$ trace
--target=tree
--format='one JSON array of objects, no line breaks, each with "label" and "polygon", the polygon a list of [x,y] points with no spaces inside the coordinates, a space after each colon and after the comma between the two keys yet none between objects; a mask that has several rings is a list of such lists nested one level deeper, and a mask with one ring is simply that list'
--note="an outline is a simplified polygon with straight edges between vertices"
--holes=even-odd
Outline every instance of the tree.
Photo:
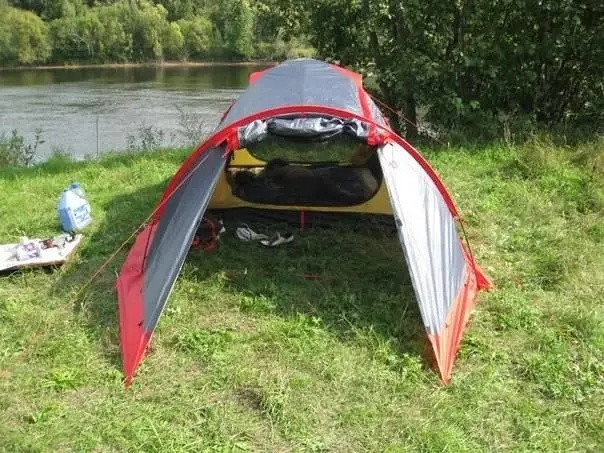
[{"label": "tree", "polygon": [[489,57],[484,63],[491,73],[497,73],[497,81],[491,84],[495,89],[491,107],[502,105],[508,108],[515,108],[524,113],[534,115],[537,120],[550,124],[562,121],[567,114],[580,116],[587,111],[588,106],[584,103],[587,93],[596,94],[604,73],[604,9],[595,2],[588,0],[571,0],[543,1],[537,6],[519,0],[497,1],[494,8],[489,8],[489,3],[483,0],[477,4],[483,18],[480,30],[490,45],[490,49],[480,48],[471,50],[480,57]]},{"label": "tree", "polygon": [[248,58],[252,56],[254,51],[253,45],[254,33],[254,18],[252,9],[248,0],[220,0],[214,4],[211,13],[219,38],[217,41],[223,40],[227,51],[231,56],[238,57]]},{"label": "tree", "polygon": [[195,17],[189,20],[183,19],[178,21],[184,40],[183,52],[182,57],[185,59],[192,58],[201,58],[207,56],[213,45],[213,29],[211,21],[204,17]]},{"label": "tree", "polygon": [[162,39],[165,35],[166,27],[168,26],[166,9],[160,5],[155,5],[145,0],[141,0],[136,4],[134,3],[130,5],[129,23],[128,24],[131,30],[133,47],[133,56],[136,61],[145,61],[159,59],[163,59],[163,52]]},{"label": "tree", "polygon": [[257,41],[272,41],[278,36],[283,36],[286,41],[307,34],[310,30],[310,9],[314,2],[307,0],[256,0],[252,2],[255,26],[255,37]]},{"label": "tree", "polygon": [[50,20],[62,17],[74,16],[83,13],[84,9],[84,0],[11,0],[12,5],[18,8],[34,12],[37,15],[46,20]]},{"label": "tree", "polygon": [[211,2],[208,0],[163,0],[159,2],[167,11],[167,19],[170,21],[177,21],[181,19],[191,19],[194,17],[203,15]]},{"label": "tree", "polygon": [[99,56],[100,60],[106,62],[124,62],[133,60],[133,37],[130,29],[131,27],[131,9],[129,5],[123,2],[119,2],[112,5],[93,8],[103,26],[102,34],[99,38],[103,44],[102,48],[102,52]]},{"label": "tree", "polygon": [[181,58],[183,51],[184,39],[179,23],[173,22],[165,25],[161,38],[162,42],[162,49],[164,57],[171,58]]},{"label": "tree", "polygon": [[25,64],[42,63],[46,61],[50,55],[50,49],[48,27],[46,23],[33,13],[28,11],[24,11],[10,7],[5,7],[0,12],[0,63],[14,63]]},{"label": "tree", "polygon": [[10,61],[12,56],[11,42],[12,34],[8,24],[6,20],[8,13],[8,4],[6,0],[0,0],[0,64],[2,64]]},{"label": "tree", "polygon": [[103,61],[105,55],[103,37],[106,36],[105,29],[97,14],[93,11],[89,11],[84,16],[74,17],[66,17],[54,20],[50,24],[50,33],[52,38],[53,48],[52,56],[54,61]]},{"label": "tree", "polygon": [[[585,118],[589,115],[601,117],[601,76],[604,72],[604,32],[602,27],[603,13],[591,0],[546,0],[536,3],[523,0],[459,0],[445,3],[434,0],[407,0],[403,2],[392,0],[322,0],[311,9],[313,42],[323,56],[354,66],[361,71],[372,76],[386,100],[415,123],[421,106],[429,123],[445,127],[497,125],[502,113],[509,115],[521,114],[547,124],[556,124],[568,118]],[[415,131],[412,126],[406,130],[412,135]]]}]

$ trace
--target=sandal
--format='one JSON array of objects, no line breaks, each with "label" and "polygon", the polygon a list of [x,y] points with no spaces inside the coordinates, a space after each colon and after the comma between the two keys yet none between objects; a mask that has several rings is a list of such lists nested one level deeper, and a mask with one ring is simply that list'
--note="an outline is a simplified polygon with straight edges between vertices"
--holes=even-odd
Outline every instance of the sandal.
[{"label": "sandal", "polygon": [[278,233],[277,233],[268,240],[260,240],[260,244],[267,247],[273,247],[285,244],[292,242],[294,238],[293,234],[286,234],[282,236]]},{"label": "sandal", "polygon": [[237,238],[243,241],[253,241],[264,240],[268,239],[268,236],[263,234],[259,234],[255,232],[250,228],[246,224],[244,227],[240,227],[236,229],[235,234]]}]

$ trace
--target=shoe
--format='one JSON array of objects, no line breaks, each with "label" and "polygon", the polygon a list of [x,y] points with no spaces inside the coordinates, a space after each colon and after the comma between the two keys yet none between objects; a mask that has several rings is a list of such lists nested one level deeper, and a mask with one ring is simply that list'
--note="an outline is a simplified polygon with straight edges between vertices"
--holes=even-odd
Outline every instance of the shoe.
[{"label": "shoe", "polygon": [[277,232],[271,239],[265,240],[260,240],[260,244],[266,247],[273,247],[285,244],[292,242],[294,238],[293,234],[286,234],[282,236]]},{"label": "shoe", "polygon": [[268,239],[268,236],[263,234],[259,234],[255,232],[250,228],[246,225],[247,226],[236,228],[235,234],[237,238],[243,241],[253,241],[264,240]]}]

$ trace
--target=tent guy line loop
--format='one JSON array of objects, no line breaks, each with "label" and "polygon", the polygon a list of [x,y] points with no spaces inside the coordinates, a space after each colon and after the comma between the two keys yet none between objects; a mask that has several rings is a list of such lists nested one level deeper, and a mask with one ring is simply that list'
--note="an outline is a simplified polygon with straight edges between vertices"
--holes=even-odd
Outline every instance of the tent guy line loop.
[{"label": "tent guy line loop", "polygon": [[[173,190],[162,200],[160,202],[134,231],[118,247],[106,260],[102,262],[92,275],[77,291],[73,297],[69,305],[73,305],[83,293],[94,281],[100,274],[115,258],[124,247],[143,229],[148,225],[148,223],[152,218],[170,199],[179,189],[195,172],[207,159],[208,155],[205,155],[195,166],[189,174],[185,176]],[[145,258],[147,249],[145,249],[145,255],[143,261],[143,267]]]},{"label": "tent guy line loop", "polygon": [[[404,121],[413,126],[419,130],[419,126],[418,123],[412,121],[405,116],[402,111],[398,111],[389,105],[372,94],[368,92],[367,93],[373,100],[392,113],[396,115],[401,117]],[[427,136],[443,146],[448,147],[448,145],[439,139],[430,135]]]}]

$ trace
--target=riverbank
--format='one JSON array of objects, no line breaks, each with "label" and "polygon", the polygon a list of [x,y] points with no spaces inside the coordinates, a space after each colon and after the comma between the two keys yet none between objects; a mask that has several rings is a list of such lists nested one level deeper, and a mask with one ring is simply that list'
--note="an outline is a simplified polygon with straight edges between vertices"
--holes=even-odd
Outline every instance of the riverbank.
[{"label": "riverbank", "polygon": [[[75,304],[74,294],[101,263],[130,235],[156,204],[169,179],[188,154],[188,150],[164,150],[154,153],[105,156],[96,161],[72,162],[60,157],[30,169],[0,169],[0,242],[11,242],[25,234],[51,235],[57,233],[56,202],[61,189],[74,179],[82,183],[92,203],[94,221],[75,260],[63,268],[49,273],[34,271],[0,278],[0,451],[54,450],[379,451],[484,451],[495,450],[596,451],[604,442],[604,392],[604,315],[601,301],[603,192],[600,143],[571,149],[537,141],[520,147],[498,146],[428,150],[426,154],[457,199],[475,255],[495,282],[496,290],[481,295],[461,347],[451,386],[443,387],[423,356],[424,332],[396,238],[368,236],[339,230],[295,232],[295,242],[271,252],[238,241],[228,232],[218,250],[210,254],[190,253],[156,332],[154,346],[129,391],[122,387],[116,300],[113,286],[125,253],[119,255]],[[318,274],[320,279],[306,280],[304,273]]]},{"label": "riverbank", "polygon": [[203,67],[220,66],[247,67],[263,65],[270,66],[277,64],[279,62],[266,60],[254,60],[252,61],[241,61],[237,62],[219,61],[169,61],[138,63],[134,62],[124,63],[85,64],[70,64],[72,63],[25,66],[16,66],[12,67],[4,66],[0,66],[0,71],[23,70],[41,70],[64,69],[69,69],[122,68],[167,67],[172,68],[185,67]]}]

